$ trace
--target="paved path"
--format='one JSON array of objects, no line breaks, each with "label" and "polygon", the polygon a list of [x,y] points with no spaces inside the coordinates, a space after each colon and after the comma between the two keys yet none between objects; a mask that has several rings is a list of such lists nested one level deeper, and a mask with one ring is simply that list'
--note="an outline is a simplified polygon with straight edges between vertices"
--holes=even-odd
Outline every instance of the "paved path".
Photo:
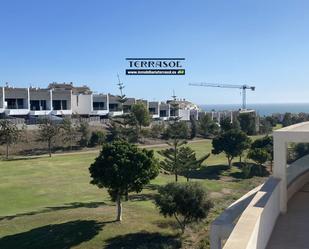
[{"label": "paved path", "polygon": [[297,193],[291,199],[288,204],[288,212],[284,215],[280,215],[277,221],[276,225],[269,241],[267,249],[309,249],[309,182]]}]

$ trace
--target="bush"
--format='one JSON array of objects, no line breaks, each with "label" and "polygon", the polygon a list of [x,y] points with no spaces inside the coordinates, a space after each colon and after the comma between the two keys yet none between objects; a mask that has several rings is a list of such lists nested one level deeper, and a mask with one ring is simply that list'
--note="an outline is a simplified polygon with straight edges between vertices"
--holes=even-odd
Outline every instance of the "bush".
[{"label": "bush", "polygon": [[102,145],[105,141],[106,137],[105,133],[102,131],[93,131],[91,134],[90,140],[89,141],[89,145],[90,147],[94,147],[98,145]]},{"label": "bush", "polygon": [[269,160],[270,159],[270,155],[267,151],[266,149],[260,148],[256,148],[254,149],[250,149],[250,150],[247,157],[251,159],[256,162],[259,166],[261,175],[262,175],[262,172],[263,164]]},{"label": "bush", "polygon": [[161,137],[164,132],[164,124],[153,124],[151,127],[150,133],[150,137],[160,139],[158,138],[162,138]]},{"label": "bush", "polygon": [[170,183],[162,187],[160,187],[158,191],[160,193],[155,197],[155,202],[161,213],[165,216],[174,216],[178,223],[183,233],[187,225],[193,222],[196,222],[207,217],[209,211],[212,206],[212,202],[208,199],[207,193],[201,184],[196,182],[189,182],[185,183]]}]

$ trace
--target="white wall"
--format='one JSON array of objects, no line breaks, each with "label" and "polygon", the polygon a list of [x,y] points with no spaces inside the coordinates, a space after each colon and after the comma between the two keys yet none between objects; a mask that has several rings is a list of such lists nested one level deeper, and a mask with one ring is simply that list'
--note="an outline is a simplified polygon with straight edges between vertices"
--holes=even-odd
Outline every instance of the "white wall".
[{"label": "white wall", "polygon": [[82,94],[78,95],[72,95],[72,111],[73,113],[77,113],[83,115],[89,115],[92,111],[92,95],[90,94],[86,95]]},{"label": "white wall", "polygon": [[178,114],[180,118],[180,120],[182,120],[186,121],[190,120],[190,110],[179,109],[178,112],[180,114]]},{"label": "white wall", "polygon": [[280,180],[272,177],[270,177],[261,188],[257,193],[253,199],[245,210],[240,217],[235,227],[223,248],[226,249],[265,249],[280,212]]}]

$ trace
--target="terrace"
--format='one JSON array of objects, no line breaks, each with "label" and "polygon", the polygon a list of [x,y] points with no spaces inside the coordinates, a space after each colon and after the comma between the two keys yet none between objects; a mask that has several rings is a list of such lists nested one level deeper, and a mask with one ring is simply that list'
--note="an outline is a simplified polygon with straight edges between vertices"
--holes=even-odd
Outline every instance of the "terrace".
[{"label": "terrace", "polygon": [[309,143],[309,122],[305,122],[281,129],[274,132],[274,161],[273,176],[268,179],[265,183],[250,192],[234,203],[227,209],[212,223],[211,230],[211,249],[222,249],[222,241],[227,240],[223,249],[243,249],[247,248],[288,249],[292,248],[303,249],[308,248],[309,240],[307,235],[309,226],[308,222],[309,218],[308,208],[309,202],[309,155],[303,157],[294,162],[289,165],[287,163],[287,148],[289,143]]},{"label": "terrace", "polygon": [[71,115],[72,113],[72,109],[71,103],[72,99],[72,90],[60,89],[53,89],[52,94],[52,114],[57,115]]},{"label": "terrace", "polygon": [[93,103],[92,101],[93,109],[92,114],[95,115],[107,115],[109,111],[109,99],[107,94],[94,94],[93,97]]},{"label": "terrace", "polygon": [[25,115],[29,114],[29,109],[30,105],[29,100],[29,89],[27,88],[17,88],[5,87],[4,90],[5,107],[5,111],[7,115]]},{"label": "terrace", "polygon": [[52,105],[51,97],[52,95],[51,90],[47,89],[43,89],[31,88],[29,89],[30,97],[30,114],[33,115],[46,115],[50,114]]}]

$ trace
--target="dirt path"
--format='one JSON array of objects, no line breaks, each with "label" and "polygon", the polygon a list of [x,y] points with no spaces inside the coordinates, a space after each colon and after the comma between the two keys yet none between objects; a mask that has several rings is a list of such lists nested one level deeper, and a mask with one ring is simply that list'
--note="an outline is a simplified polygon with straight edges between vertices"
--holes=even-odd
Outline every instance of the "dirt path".
[{"label": "dirt path", "polygon": [[[56,156],[75,155],[84,154],[89,154],[93,153],[94,154],[98,154],[100,150],[99,149],[96,149],[92,150],[83,150],[79,151],[69,152],[56,153],[52,154],[53,157]],[[166,143],[161,143],[161,144],[143,145],[138,145],[138,147],[143,148],[163,148],[168,146],[168,144]],[[15,156],[14,159],[21,158],[34,158],[43,157],[47,157],[50,155],[46,154],[41,154],[43,155],[24,156]],[[188,141],[188,144],[200,142],[207,141],[207,139],[198,139],[196,140]]]}]

